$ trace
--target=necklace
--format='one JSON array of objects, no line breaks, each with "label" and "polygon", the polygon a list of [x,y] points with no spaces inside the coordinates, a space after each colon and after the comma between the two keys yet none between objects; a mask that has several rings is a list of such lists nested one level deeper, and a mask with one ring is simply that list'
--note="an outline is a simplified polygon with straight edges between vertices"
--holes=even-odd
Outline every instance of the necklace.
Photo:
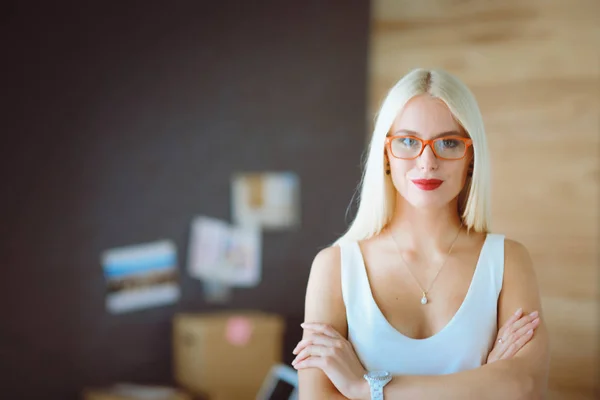
[{"label": "necklace", "polygon": [[447,261],[462,228],[462,222],[459,227],[458,231],[444,260],[444,261],[438,270],[434,278],[429,287],[430,288],[425,291],[415,276],[410,269],[409,265],[404,258],[396,241],[394,237],[390,231],[390,235],[398,251],[403,262],[406,266],[409,272],[419,287],[422,293],[421,304],[426,305],[429,300],[427,296],[439,274],[442,268],[443,268]]}]

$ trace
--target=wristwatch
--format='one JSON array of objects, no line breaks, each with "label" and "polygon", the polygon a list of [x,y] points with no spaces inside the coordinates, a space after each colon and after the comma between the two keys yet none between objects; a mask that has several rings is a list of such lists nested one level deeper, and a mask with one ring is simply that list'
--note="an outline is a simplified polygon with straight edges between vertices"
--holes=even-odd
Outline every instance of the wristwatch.
[{"label": "wristwatch", "polygon": [[371,400],[383,400],[383,390],[384,386],[392,380],[392,376],[389,372],[385,371],[372,371],[365,374],[364,377],[367,381],[369,385],[370,389]]}]

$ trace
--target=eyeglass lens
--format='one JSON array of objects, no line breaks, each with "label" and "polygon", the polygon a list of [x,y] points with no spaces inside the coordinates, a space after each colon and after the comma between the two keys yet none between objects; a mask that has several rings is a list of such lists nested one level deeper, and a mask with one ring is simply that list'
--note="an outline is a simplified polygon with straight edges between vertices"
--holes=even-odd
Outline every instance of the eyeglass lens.
[{"label": "eyeglass lens", "polygon": [[[440,138],[433,141],[434,151],[438,157],[449,159],[461,159],[465,154],[466,150],[466,146],[463,141],[453,138]],[[408,137],[400,137],[392,139],[391,143],[391,149],[394,156],[401,158],[414,158],[418,156],[421,151],[422,146],[422,142],[414,138]]]}]

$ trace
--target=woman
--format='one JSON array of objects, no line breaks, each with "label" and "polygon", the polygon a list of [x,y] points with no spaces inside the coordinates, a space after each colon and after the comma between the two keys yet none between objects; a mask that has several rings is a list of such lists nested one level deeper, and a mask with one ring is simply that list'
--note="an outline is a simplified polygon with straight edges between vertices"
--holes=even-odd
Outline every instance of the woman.
[{"label": "woman", "polygon": [[523,399],[542,398],[546,390],[549,358],[547,331],[541,319],[540,297],[530,257],[524,246],[499,234],[490,234],[490,163],[482,119],[475,99],[467,87],[445,71],[417,69],[404,76],[389,92],[378,113],[361,184],[360,201],[356,217],[346,233],[331,246],[319,252],[312,265],[307,290],[303,339],[294,350],[294,367],[299,370],[300,399],[330,399]]}]

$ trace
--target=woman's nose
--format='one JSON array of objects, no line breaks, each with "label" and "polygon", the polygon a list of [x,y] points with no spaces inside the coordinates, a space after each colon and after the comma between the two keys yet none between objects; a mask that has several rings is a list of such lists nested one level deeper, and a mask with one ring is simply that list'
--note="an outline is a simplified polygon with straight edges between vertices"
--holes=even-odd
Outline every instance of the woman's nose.
[{"label": "woman's nose", "polygon": [[434,170],[438,168],[438,160],[433,151],[430,145],[426,145],[422,153],[418,158],[418,164],[420,168],[427,171]]}]

